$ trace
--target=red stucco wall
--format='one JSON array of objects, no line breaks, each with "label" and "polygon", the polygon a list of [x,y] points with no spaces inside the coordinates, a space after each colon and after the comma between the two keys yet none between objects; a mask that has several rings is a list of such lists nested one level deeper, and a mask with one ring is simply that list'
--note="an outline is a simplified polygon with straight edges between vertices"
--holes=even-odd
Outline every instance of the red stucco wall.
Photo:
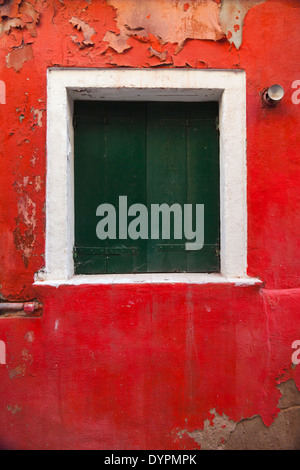
[{"label": "red stucco wall", "polygon": [[[203,428],[205,418],[213,420],[213,414],[225,415],[236,422],[258,414],[268,427],[279,412],[277,405],[280,393],[276,385],[292,377],[300,388],[299,368],[291,364],[292,342],[300,338],[300,260],[299,253],[300,201],[300,147],[299,128],[300,106],[292,102],[293,82],[300,78],[300,2],[296,0],[268,0],[251,8],[245,19],[241,48],[229,43],[230,32],[217,40],[187,39],[178,53],[178,44],[158,41],[154,30],[145,38],[129,36],[125,43],[131,47],[117,53],[103,38],[108,31],[118,33],[117,10],[103,0],[79,1],[1,0],[0,7],[2,17],[0,43],[0,79],[6,84],[6,104],[0,104],[0,291],[2,299],[11,301],[36,299],[43,304],[43,316],[36,318],[0,318],[0,339],[7,343],[6,365],[0,365],[0,440],[3,447],[29,448],[179,449],[200,447],[188,433]],[[135,285],[33,287],[33,274],[44,266],[45,220],[46,116],[46,70],[50,66],[79,67],[189,67],[246,70],[247,80],[248,244],[248,274],[262,279],[263,287],[241,287],[230,285]],[[285,97],[276,109],[262,107],[259,92],[273,83],[280,83],[285,89]],[[84,21],[95,33],[77,31],[69,20],[74,17]],[[159,13],[163,2],[157,1],[149,14]]]}]

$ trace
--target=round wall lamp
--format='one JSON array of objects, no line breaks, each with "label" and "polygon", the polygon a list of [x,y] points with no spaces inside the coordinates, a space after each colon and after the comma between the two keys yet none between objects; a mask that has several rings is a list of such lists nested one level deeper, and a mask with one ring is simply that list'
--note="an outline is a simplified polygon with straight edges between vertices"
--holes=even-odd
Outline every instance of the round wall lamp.
[{"label": "round wall lamp", "polygon": [[276,84],[266,89],[262,92],[262,98],[264,103],[269,106],[274,106],[278,104],[282,99],[284,95],[284,91],[283,87],[277,84]]}]

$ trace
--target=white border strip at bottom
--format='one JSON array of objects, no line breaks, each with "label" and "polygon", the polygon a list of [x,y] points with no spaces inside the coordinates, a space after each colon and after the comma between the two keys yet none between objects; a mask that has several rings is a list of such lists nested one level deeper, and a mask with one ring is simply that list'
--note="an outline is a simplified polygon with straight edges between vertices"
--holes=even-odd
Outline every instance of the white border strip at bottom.
[{"label": "white border strip at bottom", "polygon": [[67,280],[48,280],[42,281],[38,280],[33,284],[36,286],[51,286],[58,287],[62,285],[97,285],[120,284],[188,284],[227,284],[233,284],[236,286],[246,286],[261,285],[262,281],[257,278],[246,277],[236,278],[227,278],[219,274],[180,273],[143,273],[139,274],[115,274],[93,275],[77,275]]}]

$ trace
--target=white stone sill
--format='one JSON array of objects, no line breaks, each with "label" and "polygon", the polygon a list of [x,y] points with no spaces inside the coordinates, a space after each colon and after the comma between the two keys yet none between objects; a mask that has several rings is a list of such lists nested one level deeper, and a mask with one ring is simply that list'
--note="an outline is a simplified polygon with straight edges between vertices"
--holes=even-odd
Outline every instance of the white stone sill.
[{"label": "white stone sill", "polygon": [[236,286],[245,286],[262,285],[263,283],[260,279],[248,277],[237,277],[229,278],[220,274],[192,273],[146,273],[144,274],[114,274],[92,275],[76,275],[69,279],[45,280],[37,280],[34,282],[34,286],[51,286],[58,287],[62,285],[93,285],[126,284],[233,284]]}]

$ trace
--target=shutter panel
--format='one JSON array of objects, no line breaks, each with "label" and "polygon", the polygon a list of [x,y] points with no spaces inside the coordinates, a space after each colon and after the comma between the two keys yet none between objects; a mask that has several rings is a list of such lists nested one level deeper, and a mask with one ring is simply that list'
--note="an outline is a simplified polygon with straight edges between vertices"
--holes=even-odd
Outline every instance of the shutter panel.
[{"label": "shutter panel", "polygon": [[[152,204],[180,204],[182,209],[186,199],[186,136],[185,103],[160,103],[148,103],[147,124],[147,175],[148,213]],[[186,255],[183,237],[179,240],[174,238],[174,228],[173,217],[171,217],[170,230],[171,228],[170,239],[163,239],[161,232],[158,240],[148,239],[148,272],[179,272],[186,271]],[[162,228],[162,222],[159,227]]]},{"label": "shutter panel", "polygon": [[[146,204],[145,104],[141,103],[95,102],[75,102],[75,114],[77,125],[75,132],[75,259],[76,273],[121,273],[146,271],[146,248],[147,240],[119,239],[119,220],[118,216],[119,196],[127,196],[128,206],[135,203]],[[96,210],[99,205],[105,203],[112,204],[116,210],[116,240],[100,240],[96,235],[96,227],[101,218],[96,216]]]},{"label": "shutter panel", "polygon": [[200,250],[187,252],[187,272],[218,272],[220,268],[220,258],[219,254],[220,244],[219,238],[220,226],[219,155],[218,132],[216,124],[218,113],[218,103],[187,103],[187,110],[188,121],[187,132],[187,203],[195,204],[200,203],[204,204],[204,247]]},{"label": "shutter panel", "polygon": [[76,274],[83,274],[106,273],[106,266],[105,256],[94,255],[94,249],[92,252],[88,249],[99,247],[99,241],[96,236],[95,228],[97,223],[96,208],[101,200],[101,193],[100,189],[104,184],[103,177],[105,173],[105,156],[103,151],[105,143],[105,134],[104,130],[105,114],[104,106],[100,106],[95,102],[91,103],[87,102],[74,102],[74,145],[75,149],[74,162],[74,188],[75,210],[75,246],[74,261]]}]

